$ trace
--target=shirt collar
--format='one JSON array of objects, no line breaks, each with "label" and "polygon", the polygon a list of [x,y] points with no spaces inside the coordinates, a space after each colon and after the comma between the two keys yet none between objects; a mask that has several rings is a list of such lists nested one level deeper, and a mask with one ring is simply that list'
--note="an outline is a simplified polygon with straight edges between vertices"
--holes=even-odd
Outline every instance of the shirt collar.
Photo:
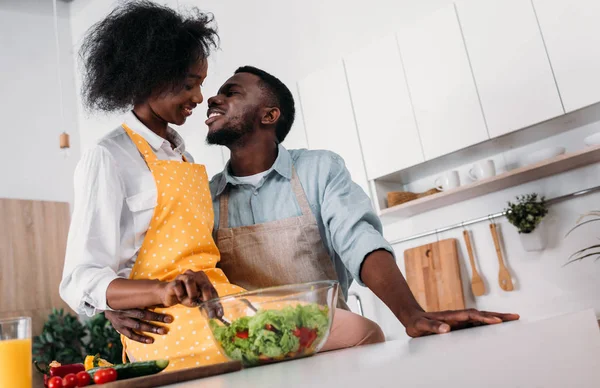
[{"label": "shirt collar", "polygon": [[[278,146],[278,155],[275,162],[265,175],[265,179],[274,171],[286,179],[290,180],[292,176],[292,159],[290,153],[280,143]],[[241,183],[230,173],[230,162],[228,161],[223,171],[222,171],[220,180],[216,194],[216,196],[220,196],[227,186],[228,183],[235,186]]]},{"label": "shirt collar", "polygon": [[145,139],[152,148],[155,151],[159,150],[165,143],[170,149],[173,144],[173,150],[182,154],[185,152],[185,142],[178,132],[173,129],[169,126],[167,128],[167,140],[159,136],[146,127],[135,115],[132,111],[128,111],[125,116],[124,122],[132,131],[137,133]]}]

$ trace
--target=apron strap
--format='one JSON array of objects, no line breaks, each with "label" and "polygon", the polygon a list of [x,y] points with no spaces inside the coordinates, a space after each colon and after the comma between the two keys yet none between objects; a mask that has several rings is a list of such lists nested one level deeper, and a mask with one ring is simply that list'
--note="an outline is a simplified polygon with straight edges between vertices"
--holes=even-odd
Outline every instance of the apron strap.
[{"label": "apron strap", "polygon": [[295,167],[292,167],[292,178],[291,180],[292,188],[299,206],[304,216],[312,215],[312,211],[304,190],[301,183],[296,171]]},{"label": "apron strap", "polygon": [[147,164],[157,161],[158,159],[156,155],[150,146],[144,138],[140,135],[134,132],[123,122],[122,126],[133,142],[138,149],[140,153],[144,158]]},{"label": "apron strap", "polygon": [[228,183],[227,186],[221,194],[219,201],[220,206],[219,215],[219,229],[229,228],[228,211],[229,188]]}]

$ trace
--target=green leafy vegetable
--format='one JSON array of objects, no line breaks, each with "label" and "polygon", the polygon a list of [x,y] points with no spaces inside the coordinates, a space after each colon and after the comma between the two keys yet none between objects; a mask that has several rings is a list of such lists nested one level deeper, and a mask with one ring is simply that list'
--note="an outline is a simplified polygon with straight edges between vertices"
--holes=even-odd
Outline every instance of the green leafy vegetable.
[{"label": "green leafy vegetable", "polygon": [[315,304],[290,306],[278,310],[260,310],[253,316],[247,316],[234,320],[230,326],[224,326],[214,319],[210,320],[209,324],[216,339],[230,358],[241,361],[247,365],[257,365],[261,363],[314,353],[314,347],[327,333],[329,326],[329,309]]}]

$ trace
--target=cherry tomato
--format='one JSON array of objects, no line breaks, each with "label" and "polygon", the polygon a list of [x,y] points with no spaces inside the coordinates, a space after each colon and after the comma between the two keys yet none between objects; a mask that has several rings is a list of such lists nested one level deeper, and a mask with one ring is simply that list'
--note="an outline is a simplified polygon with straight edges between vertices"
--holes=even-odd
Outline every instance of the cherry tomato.
[{"label": "cherry tomato", "polygon": [[236,333],[236,337],[240,338],[241,339],[246,339],[250,336],[249,335],[248,331],[241,331]]},{"label": "cherry tomato", "polygon": [[48,388],[63,388],[63,382],[61,377],[56,376],[51,378],[48,381]]},{"label": "cherry tomato", "polygon": [[111,368],[105,368],[107,369],[102,369],[98,371],[94,374],[94,382],[97,384],[102,384],[115,381],[117,378],[117,373],[115,369]]},{"label": "cherry tomato", "polygon": [[87,372],[83,371],[78,373],[77,372],[76,378],[77,376],[77,387],[84,387],[89,385],[91,381],[91,377],[90,376]]},{"label": "cherry tomato", "polygon": [[62,383],[63,384],[63,388],[76,388],[77,386],[78,380],[75,374],[71,373],[70,373],[65,376],[64,377]]}]

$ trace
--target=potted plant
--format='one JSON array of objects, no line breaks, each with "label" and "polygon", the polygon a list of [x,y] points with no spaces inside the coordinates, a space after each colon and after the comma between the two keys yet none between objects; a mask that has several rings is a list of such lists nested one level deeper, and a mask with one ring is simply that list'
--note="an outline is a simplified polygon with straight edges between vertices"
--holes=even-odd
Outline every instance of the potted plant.
[{"label": "potted plant", "polygon": [[544,229],[541,223],[543,219],[548,213],[547,205],[544,197],[538,197],[538,194],[534,193],[521,196],[516,196],[517,203],[508,202],[507,212],[506,216],[509,222],[517,228],[523,248],[527,251],[539,251],[544,249],[546,245],[546,237]]},{"label": "potted plant", "polygon": [[115,331],[102,312],[83,324],[74,315],[67,313],[62,309],[53,309],[44,325],[42,333],[33,339],[33,359],[41,370],[46,369],[54,359],[62,364],[83,363],[86,355],[96,355],[114,364],[121,363],[122,346],[119,333]]},{"label": "potted plant", "polygon": [[83,349],[84,345],[83,340],[86,335],[86,331],[83,325],[79,321],[76,316],[66,313],[62,309],[58,310],[54,309],[44,324],[42,332],[39,336],[35,336],[33,342],[33,360],[43,366],[48,366],[52,361],[57,360],[64,364],[80,363],[83,359]]},{"label": "potted plant", "polygon": [[[595,244],[580,250],[571,255],[568,261],[565,265],[591,257],[596,257],[596,260],[600,259],[600,244]],[[568,232],[565,238],[569,236],[573,231],[582,226],[593,222],[600,221],[600,211],[592,211],[586,214],[585,214],[578,219],[575,226]]]}]

